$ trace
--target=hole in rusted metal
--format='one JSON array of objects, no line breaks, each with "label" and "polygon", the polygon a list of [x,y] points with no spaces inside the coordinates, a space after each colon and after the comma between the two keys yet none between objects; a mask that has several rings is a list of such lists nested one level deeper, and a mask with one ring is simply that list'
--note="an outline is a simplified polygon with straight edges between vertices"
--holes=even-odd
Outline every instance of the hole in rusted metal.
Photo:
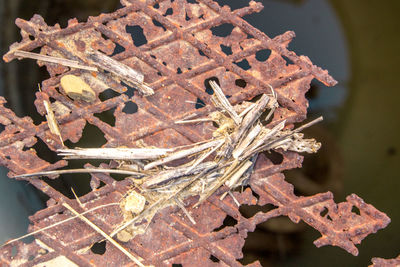
[{"label": "hole in rusted metal", "polygon": [[234,27],[232,24],[228,23],[225,23],[218,26],[213,27],[209,30],[211,30],[213,35],[221,37],[226,37],[230,35]]},{"label": "hole in rusted metal", "polygon": [[187,13],[186,11],[185,20],[188,21],[190,20],[190,18]]},{"label": "hole in rusted metal", "polygon": [[99,189],[105,186],[106,184],[102,181],[100,181],[100,183],[98,187],[96,188]]},{"label": "hole in rusted metal", "polygon": [[358,215],[360,215],[360,209],[358,207],[354,206],[353,206],[351,210],[352,212]]},{"label": "hole in rusted metal", "polygon": [[100,113],[95,113],[94,116],[98,118],[104,122],[112,126],[115,126],[115,119],[114,112],[116,108],[111,108],[113,109],[106,110]]},{"label": "hole in rusted metal", "polygon": [[123,93],[126,95],[130,98],[132,98],[135,93],[137,90],[136,88],[126,84],[127,83],[121,82],[122,85],[128,89]]},{"label": "hole in rusted metal", "polygon": [[222,52],[229,56],[230,55],[232,55],[232,48],[230,46],[226,46],[222,44],[220,44],[221,50]]},{"label": "hole in rusted metal", "polygon": [[121,95],[121,94],[109,88],[110,89],[107,89],[100,93],[99,96],[98,96],[101,101],[105,101],[107,100],[118,96]]},{"label": "hole in rusted metal", "polygon": [[173,14],[173,9],[172,8],[168,8],[164,14],[162,15],[164,16],[168,16]]},{"label": "hole in rusted metal", "polygon": [[182,264],[178,264],[174,263],[173,265],[172,263],[172,267],[182,267],[183,265]]},{"label": "hole in rusted metal", "polygon": [[195,105],[195,108],[198,109],[205,107],[205,105],[204,101],[203,101],[199,98],[198,97]]},{"label": "hole in rusted metal", "polygon": [[166,29],[158,20],[154,19],[152,21],[154,25],[161,28],[165,31],[166,31]]},{"label": "hole in rusted metal", "polygon": [[220,260],[216,257],[214,255],[210,255],[209,259],[212,261],[218,263],[216,262],[220,262]]},{"label": "hole in rusted metal", "polygon": [[101,241],[103,242],[98,242],[93,244],[91,248],[91,251],[96,254],[103,255],[105,253],[106,249],[106,241]]},{"label": "hole in rusted metal", "polygon": [[214,92],[210,84],[210,81],[215,81],[219,86],[220,84],[219,79],[216,77],[215,76],[205,79],[204,84],[205,88],[205,92],[206,92],[210,95],[212,95]]},{"label": "hole in rusted metal", "polygon": [[107,36],[103,33],[101,33],[101,37],[105,40],[108,40],[110,38]]},{"label": "hole in rusted metal", "polygon": [[115,43],[116,46],[111,56],[113,56],[117,54],[121,53],[125,51],[125,48],[117,43]]},{"label": "hole in rusted metal", "polygon": [[76,143],[73,143],[69,140],[68,140],[64,142],[66,146],[70,148],[75,147],[87,147],[91,148],[96,147],[102,147],[107,141],[104,136],[104,133],[97,127],[87,122],[82,132],[82,136],[80,140]]},{"label": "hole in rusted metal", "polygon": [[11,256],[14,257],[17,255],[18,250],[16,246],[13,246],[11,250]]},{"label": "hole in rusted metal", "polygon": [[316,99],[319,95],[320,90],[320,86],[316,83],[313,80],[310,85],[310,89],[306,92],[305,97],[309,100]]},{"label": "hole in rusted metal", "polygon": [[244,70],[247,70],[251,68],[251,67],[248,61],[246,60],[248,59],[244,59],[238,62],[234,62],[234,64],[235,64]]},{"label": "hole in rusted metal", "polygon": [[261,50],[257,52],[256,53],[256,59],[261,62],[263,62],[267,60],[268,60],[268,59],[271,54],[271,50],[267,49],[262,49],[264,50]]},{"label": "hole in rusted metal", "polygon": [[329,210],[325,207],[324,208],[320,213],[321,216],[323,217],[328,214]]},{"label": "hole in rusted metal", "polygon": [[222,225],[219,227],[214,229],[214,230],[212,231],[217,232],[225,228],[226,227],[235,226],[237,224],[237,220],[232,217],[229,215],[227,215],[224,220]]},{"label": "hole in rusted metal", "polygon": [[153,5],[153,8],[158,9],[160,8],[158,7],[160,7],[158,3],[157,3]]},{"label": "hole in rusted metal", "polygon": [[235,85],[239,87],[244,88],[246,87],[247,83],[245,80],[241,79],[236,79],[235,81]]},{"label": "hole in rusted metal", "polygon": [[143,32],[143,28],[137,25],[132,26],[128,25],[126,25],[125,30],[126,28],[126,32],[130,34],[134,43],[135,46],[138,47],[143,46],[141,45],[147,44],[147,40]]},{"label": "hole in rusted metal", "polygon": [[274,165],[278,165],[282,163],[284,158],[282,154],[277,152],[273,150],[268,151],[270,152],[265,152],[264,154]]},{"label": "hole in rusted metal", "polygon": [[125,107],[122,109],[122,113],[123,112],[127,114],[133,114],[137,112],[138,111],[138,107],[137,104],[131,101],[125,103]]},{"label": "hole in rusted metal", "polygon": [[182,73],[181,68],[178,67],[176,72],[177,74],[181,74]]},{"label": "hole in rusted metal", "polygon": [[37,138],[37,141],[35,145],[31,147],[36,151],[36,154],[42,159],[48,161],[46,162],[54,163],[58,160],[56,156],[55,155],[42,140],[43,139]]},{"label": "hole in rusted metal", "polygon": [[255,205],[247,205],[245,204],[240,206],[239,210],[243,217],[247,218],[251,218],[252,217],[259,212],[263,212],[264,213],[269,211],[276,207],[275,206],[271,204],[267,204],[263,206]]},{"label": "hole in rusted metal", "polygon": [[287,57],[282,55],[282,58],[285,59],[286,63],[287,66],[291,64],[294,64],[292,60],[291,60]]},{"label": "hole in rusted metal", "polygon": [[209,58],[207,55],[206,56],[202,50],[198,50],[199,54],[202,56]]}]

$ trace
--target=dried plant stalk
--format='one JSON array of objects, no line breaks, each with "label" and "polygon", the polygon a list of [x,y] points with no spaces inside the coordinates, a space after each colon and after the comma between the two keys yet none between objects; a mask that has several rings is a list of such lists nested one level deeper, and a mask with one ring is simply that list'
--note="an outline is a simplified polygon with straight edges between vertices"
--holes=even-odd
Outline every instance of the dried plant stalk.
[{"label": "dried plant stalk", "polygon": [[43,104],[44,106],[47,114],[46,115],[46,120],[47,120],[50,131],[52,133],[58,136],[63,147],[64,145],[64,144],[59,127],[57,121],[56,121],[54,113],[48,101],[44,99]]},{"label": "dried plant stalk", "polygon": [[97,232],[101,234],[104,237],[111,243],[127,256],[134,262],[139,266],[144,267],[144,265],[135,257],[111,237],[108,235],[96,225],[89,220],[81,214],[80,214],[69,205],[67,203],[63,203],[62,205],[72,212],[72,213],[83,221],[87,224]]},{"label": "dried plant stalk", "polygon": [[63,58],[49,56],[30,52],[20,50],[16,50],[15,52],[14,50],[14,55],[18,57],[34,59],[42,61],[47,62],[58,64],[65,66],[67,66],[73,68],[80,69],[97,72],[99,70],[95,67],[93,67],[79,64],[79,62],[74,60],[71,60]]},{"label": "dried plant stalk", "polygon": [[133,176],[139,178],[140,178],[146,175],[145,174],[137,172],[125,170],[116,169],[92,168],[84,168],[80,169],[71,169],[61,170],[47,171],[32,173],[23,174],[14,176],[14,178],[25,178],[37,176],[49,176],[65,174],[78,173],[107,173],[120,174]]},{"label": "dried plant stalk", "polygon": [[154,94],[154,90],[147,85],[144,81],[144,76],[140,73],[126,65],[118,61],[113,59],[102,53],[97,51],[93,51],[92,53],[89,53],[88,57],[93,63],[95,65],[101,69],[109,72],[116,76],[129,85],[138,89],[139,92],[146,96]]},{"label": "dried plant stalk", "polygon": [[66,159],[103,159],[126,160],[134,160],[151,159],[155,159],[161,156],[165,156],[167,153],[172,151],[172,149],[152,148],[79,148],[77,149],[61,149],[57,151],[59,156],[62,156]]},{"label": "dried plant stalk", "polygon": [[241,119],[233,108],[232,106],[222,91],[222,90],[216,82],[211,80],[210,85],[214,91],[214,95],[212,98],[212,100],[215,106],[220,107],[225,110],[234,121],[236,125],[240,125]]},{"label": "dried plant stalk", "polygon": [[145,166],[143,170],[148,170],[157,166],[168,163],[169,162],[186,157],[191,155],[205,150],[212,147],[219,145],[220,141],[221,140],[214,140],[194,147],[189,149],[179,151],[167,156],[167,157],[161,159],[150,163]]},{"label": "dried plant stalk", "polygon": [[214,162],[208,162],[197,165],[193,169],[192,166],[188,167],[172,168],[174,169],[159,172],[153,176],[146,179],[146,181],[141,185],[145,188],[152,188],[166,183],[172,180],[180,177],[185,176],[196,174],[202,171],[208,171],[216,167],[218,163]]}]

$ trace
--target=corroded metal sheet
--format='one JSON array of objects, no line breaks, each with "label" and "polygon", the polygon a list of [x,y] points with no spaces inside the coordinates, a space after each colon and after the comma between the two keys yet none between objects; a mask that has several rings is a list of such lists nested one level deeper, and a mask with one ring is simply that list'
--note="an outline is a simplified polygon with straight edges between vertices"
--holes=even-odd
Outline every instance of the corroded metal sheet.
[{"label": "corroded metal sheet", "polygon": [[[46,66],[51,78],[42,82],[42,91],[37,93],[35,104],[39,113],[44,114],[43,100],[64,105],[61,113],[56,114],[63,140],[80,141],[85,125],[90,124],[98,128],[107,140],[103,147],[137,147],[144,143],[149,146],[172,147],[209,139],[215,129],[211,123],[195,125],[179,125],[174,123],[195,113],[198,117],[213,110],[206,81],[216,78],[232,104],[251,99],[262,93],[270,93],[270,84],[277,93],[280,106],[269,124],[273,125],[285,119],[288,124],[304,121],[308,105],[305,94],[314,78],[330,87],[337,83],[326,71],[314,66],[308,58],[288,50],[287,46],[295,36],[293,32],[287,32],[272,39],[243,20],[242,16],[262,10],[263,4],[251,1],[248,6],[233,11],[227,6],[222,7],[210,0],[198,0],[132,1],[122,0],[123,7],[112,13],[89,18],[85,23],[72,18],[63,30],[59,25],[49,26],[36,14],[29,22],[18,18],[15,23],[21,29],[22,41],[12,45],[3,60],[10,61],[16,58],[12,52],[18,50],[31,51],[39,47],[43,54],[66,58],[90,65],[87,51],[98,50],[144,74],[144,80],[156,93],[145,98],[108,73],[72,69],[52,63],[37,62]],[[244,217],[230,197],[219,201],[218,192],[197,208],[192,208],[195,198],[185,199],[185,205],[198,224],[193,225],[177,207],[166,208],[157,214],[146,232],[123,245],[146,264],[161,266],[180,264],[184,266],[205,265],[241,266],[242,250],[248,231],[254,231],[256,225],[274,217],[285,215],[295,222],[302,220],[319,231],[322,237],[315,241],[316,246],[333,245],[341,247],[354,255],[358,253],[355,245],[368,235],[386,226],[391,221],[388,217],[355,195],[350,195],[345,203],[335,204],[331,192],[308,197],[294,196],[292,185],[286,182],[281,171],[301,167],[302,157],[296,153],[277,151],[284,157],[282,162],[275,164],[266,157],[260,157],[250,182],[251,188],[233,194],[241,204],[254,205],[273,204],[276,208],[264,213],[260,212],[249,218]],[[128,258],[107,242],[104,254],[95,254],[89,249],[92,244],[101,241],[102,237],[81,221],[74,220],[36,235],[35,243],[7,245],[0,250],[0,261],[6,264],[21,263],[29,266],[50,261],[62,256],[80,266],[118,266],[131,265]],[[53,151],[62,147],[60,140],[50,132],[46,121],[36,126],[30,118],[19,118],[10,110],[4,107],[5,100],[0,98],[0,122],[6,129],[0,133],[0,163],[10,169],[10,175],[56,169],[68,165],[64,159],[51,164],[39,158],[31,148],[39,138]],[[109,203],[117,203],[130,187],[129,180],[117,181],[105,174],[92,174],[90,185],[93,191],[80,198],[83,208],[40,179],[27,180],[49,196],[48,207],[31,217],[31,231],[44,227],[72,216],[60,203],[67,202],[80,212]],[[59,74],[67,73],[82,76],[96,93],[96,100],[90,103],[70,100],[62,91]],[[107,206],[86,216],[108,234],[123,220],[117,206]],[[115,125],[100,119],[96,115],[114,109]],[[227,215],[236,220],[236,225],[221,227]],[[358,207],[360,214],[352,213],[352,207]],[[17,250],[16,256],[11,252],[14,245]],[[258,195],[259,199],[253,196],[252,190]],[[260,53],[269,55],[259,58]],[[222,33],[219,27],[226,27]]]}]

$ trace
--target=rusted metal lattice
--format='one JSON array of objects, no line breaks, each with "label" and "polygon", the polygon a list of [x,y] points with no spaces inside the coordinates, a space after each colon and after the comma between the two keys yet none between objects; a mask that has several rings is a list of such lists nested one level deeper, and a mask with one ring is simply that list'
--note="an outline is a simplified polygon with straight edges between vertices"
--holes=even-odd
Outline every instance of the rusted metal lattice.
[{"label": "rusted metal lattice", "polygon": [[378,267],[389,266],[387,267],[395,266],[399,266],[400,264],[400,254],[399,256],[393,259],[374,258],[372,258],[372,262],[373,264],[369,266],[376,267],[374,266]]},{"label": "rusted metal lattice", "polygon": [[[179,125],[173,123],[194,113],[198,115],[205,114],[212,109],[206,83],[209,79],[217,79],[231,103],[235,104],[269,91],[269,84],[276,90],[280,106],[275,112],[271,126],[285,119],[289,125],[306,119],[307,100],[304,96],[314,78],[331,87],[337,82],[327,72],[313,65],[306,56],[298,56],[286,48],[294,36],[294,32],[287,32],[272,39],[250,25],[240,17],[262,10],[262,5],[253,1],[246,7],[232,11],[228,6],[221,7],[211,0],[197,0],[133,1],[121,0],[124,7],[110,14],[102,14],[80,23],[75,19],[70,20],[67,28],[61,29],[58,25],[48,26],[40,16],[36,15],[29,21],[17,19],[16,23],[21,29],[22,41],[12,45],[4,60],[9,61],[15,58],[13,50],[31,51],[41,47],[41,53],[76,60],[84,64],[90,62],[86,56],[87,49],[96,49],[110,55],[115,51],[113,58],[143,73],[146,81],[155,91],[154,96],[142,97],[125,86],[107,73],[92,73],[82,70],[73,70],[56,64],[39,62],[45,65],[52,78],[42,82],[42,91],[37,93],[35,104],[39,113],[45,114],[43,99],[63,105],[57,116],[63,138],[75,143],[81,138],[83,129],[88,122],[103,132],[107,142],[104,147],[136,147],[139,139],[149,146],[173,147],[209,139],[214,128],[210,122],[197,125]],[[283,170],[301,167],[302,157],[298,153],[278,151],[284,157],[281,163],[274,163],[264,155],[260,156],[250,182],[251,188],[233,194],[241,204],[260,205],[272,204],[276,208],[266,212],[259,212],[249,219],[242,215],[231,198],[219,199],[218,192],[197,208],[192,208],[195,198],[186,199],[185,204],[197,223],[193,226],[177,207],[168,207],[156,215],[146,232],[123,245],[146,264],[161,265],[181,264],[185,266],[221,264],[231,266],[242,266],[239,262],[247,233],[254,230],[256,225],[274,217],[285,215],[295,222],[302,220],[320,232],[322,237],[315,241],[315,246],[336,245],[357,256],[358,251],[355,245],[368,235],[386,226],[390,221],[388,217],[355,195],[348,196],[345,202],[336,205],[330,192],[304,197],[295,196],[292,185],[284,181]],[[36,235],[36,242],[25,244],[21,242],[3,247],[0,254],[1,261],[6,264],[21,263],[29,266],[45,262],[71,261],[82,266],[117,266],[131,264],[128,258],[107,242],[103,256],[86,249],[103,238],[80,220],[74,220]],[[5,129],[0,135],[0,163],[10,169],[10,175],[57,169],[68,165],[63,159],[52,164],[39,158],[34,150],[30,150],[39,137],[53,151],[62,147],[58,137],[50,133],[47,122],[35,125],[30,118],[20,118],[4,106],[5,101],[2,97],[0,119]],[[44,227],[72,216],[60,203],[68,203],[79,211],[119,201],[129,188],[130,180],[117,181],[107,174],[91,174],[91,186],[93,191],[80,198],[84,209],[74,200],[69,199],[40,179],[26,179],[50,197],[47,208],[31,216],[31,231]],[[59,87],[60,74],[75,74],[86,78],[98,95],[109,88],[120,94],[102,101],[98,98],[92,103],[73,101],[64,95]],[[89,219],[108,233],[123,219],[118,207],[108,206],[86,215]],[[114,108],[115,126],[106,123],[94,115]],[[146,41],[141,44],[128,32],[133,29],[141,29]],[[238,222],[233,226],[220,227],[228,215]],[[134,102],[138,108],[136,113],[126,113],[124,108]],[[218,29],[224,23],[232,28],[231,32],[219,34]],[[267,59],[259,60],[257,52],[271,53]],[[352,207],[358,207],[360,214],[352,213]],[[12,255],[12,246],[17,246],[17,255]],[[106,186],[99,188],[102,181]],[[197,108],[203,102],[205,107]]]}]

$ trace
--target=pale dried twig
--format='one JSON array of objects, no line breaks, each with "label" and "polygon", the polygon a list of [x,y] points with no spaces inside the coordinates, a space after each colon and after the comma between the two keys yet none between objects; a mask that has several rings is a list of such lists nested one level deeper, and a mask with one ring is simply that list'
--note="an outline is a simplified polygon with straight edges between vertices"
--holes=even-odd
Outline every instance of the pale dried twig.
[{"label": "pale dried twig", "polygon": [[72,212],[75,215],[104,237],[111,243],[127,256],[134,262],[138,265],[142,267],[144,267],[144,265],[135,257],[111,237],[102,230],[96,225],[89,220],[81,214],[79,213],[66,203],[61,204]]},{"label": "pale dried twig", "polygon": [[99,70],[95,67],[88,66],[79,64],[79,62],[74,60],[71,60],[63,58],[44,55],[25,51],[19,50],[14,51],[14,55],[18,57],[34,59],[42,61],[47,62],[58,64],[65,66],[67,66],[73,68],[86,70],[91,71],[97,71]]},{"label": "pale dried twig", "polygon": [[146,96],[154,94],[154,90],[147,85],[144,81],[144,77],[143,74],[120,62],[98,51],[94,51],[90,53],[89,52],[88,57],[93,63],[95,65],[101,69],[107,71],[116,76],[129,85],[138,89],[139,92]]},{"label": "pale dried twig", "polygon": [[[74,216],[69,218],[50,225],[46,227],[41,228],[25,235],[15,239],[10,240],[3,244],[1,247],[20,240],[26,238],[40,233],[49,229],[53,228],[57,226],[65,223],[72,220],[76,219],[78,216],[76,215]],[[81,213],[81,215],[83,215],[94,211],[99,209],[111,206],[118,206],[121,204],[119,203],[108,203],[110,204],[106,204],[98,206]]]},{"label": "pale dried twig", "polygon": [[80,148],[76,149],[61,149],[57,150],[59,156],[63,156],[67,159],[103,159],[126,160],[155,159],[165,155],[169,152],[173,151],[172,149],[152,148]]}]

